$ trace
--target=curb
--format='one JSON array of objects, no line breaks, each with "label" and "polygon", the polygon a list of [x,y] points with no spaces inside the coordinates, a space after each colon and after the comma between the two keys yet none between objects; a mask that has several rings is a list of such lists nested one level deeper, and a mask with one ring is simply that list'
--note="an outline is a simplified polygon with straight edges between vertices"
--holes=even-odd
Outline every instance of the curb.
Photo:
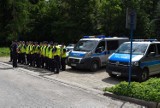
[{"label": "curb", "polygon": [[148,107],[149,108],[160,108],[160,103],[147,101],[142,100],[134,98],[123,96],[118,95],[108,92],[106,92],[102,95],[107,96],[118,99],[125,101],[126,101],[137,104]]},{"label": "curb", "polygon": [[[53,82],[60,82],[58,83],[62,84],[66,86],[69,86],[73,88],[77,88],[83,90],[83,91],[98,95],[103,95],[104,92],[102,91],[90,88],[86,87],[88,86],[80,85],[80,84],[68,81],[53,77],[49,76],[42,76],[38,75],[40,74],[40,72],[36,73],[38,72],[34,72],[24,68],[18,67],[20,68],[15,68],[19,71],[22,71],[26,73],[35,77],[47,80]],[[3,62],[0,62],[2,65],[10,66],[11,68],[11,65]]]}]

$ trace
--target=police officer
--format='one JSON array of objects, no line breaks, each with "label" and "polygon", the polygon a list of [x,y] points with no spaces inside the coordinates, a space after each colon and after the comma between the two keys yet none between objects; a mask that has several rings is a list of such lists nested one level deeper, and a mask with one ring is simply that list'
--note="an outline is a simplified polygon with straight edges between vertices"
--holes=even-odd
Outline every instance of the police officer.
[{"label": "police officer", "polygon": [[56,47],[54,47],[55,49],[54,60],[54,64],[55,70],[56,68],[55,74],[59,74],[60,64],[60,57],[61,53],[60,48],[56,42],[54,46]]},{"label": "police officer", "polygon": [[47,42],[43,42],[42,51],[42,60],[41,65],[43,69],[45,67],[46,57],[45,59],[46,53]]},{"label": "police officer", "polygon": [[66,55],[67,57],[66,53],[66,49],[64,44],[62,44],[61,49],[61,67],[62,71],[65,71],[66,69]]},{"label": "police officer", "polygon": [[13,67],[17,67],[17,58],[18,54],[17,51],[18,53],[18,48],[17,41],[14,41],[12,45],[12,49],[13,61]]},{"label": "police officer", "polygon": [[44,43],[42,42],[40,42],[40,67],[43,67],[43,51]]},{"label": "police officer", "polygon": [[26,46],[24,41],[23,41],[20,49],[21,55],[21,63],[24,64],[26,63],[25,56],[26,52],[25,54],[26,50]]},{"label": "police officer", "polygon": [[10,61],[8,62],[12,62],[13,58],[12,50],[13,40],[12,43],[10,46]]},{"label": "police officer", "polygon": [[33,66],[34,53],[34,46],[33,42],[30,42],[30,46],[29,55],[29,62],[30,66]]},{"label": "police officer", "polygon": [[29,65],[29,55],[30,51],[29,53],[30,49],[30,45],[28,41],[26,43],[26,64]]},{"label": "police officer", "polygon": [[38,43],[36,41],[35,46],[35,61],[36,67],[40,67],[40,47]]},{"label": "police officer", "polygon": [[21,41],[19,42],[17,42],[18,48],[18,54],[17,52],[18,56],[17,54],[18,59],[18,63],[21,63]]},{"label": "police officer", "polygon": [[48,60],[49,67],[49,70],[53,72],[54,72],[54,62],[53,58],[54,56],[54,52],[53,43],[51,43],[50,46],[49,53],[49,57],[48,55],[49,59],[48,58],[49,62]]},{"label": "police officer", "polygon": [[45,59],[46,63],[45,61],[46,65],[45,68],[48,69],[49,69],[49,60],[50,62],[49,57],[50,47],[51,49],[49,42],[46,48]]}]

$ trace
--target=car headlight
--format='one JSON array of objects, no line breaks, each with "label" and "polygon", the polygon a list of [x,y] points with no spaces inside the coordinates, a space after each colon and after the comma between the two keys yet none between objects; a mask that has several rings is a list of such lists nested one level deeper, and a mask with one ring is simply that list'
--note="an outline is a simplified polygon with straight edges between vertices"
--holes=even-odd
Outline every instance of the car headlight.
[{"label": "car headlight", "polygon": [[139,62],[137,60],[136,62],[132,62],[132,65],[135,66],[139,66]]}]

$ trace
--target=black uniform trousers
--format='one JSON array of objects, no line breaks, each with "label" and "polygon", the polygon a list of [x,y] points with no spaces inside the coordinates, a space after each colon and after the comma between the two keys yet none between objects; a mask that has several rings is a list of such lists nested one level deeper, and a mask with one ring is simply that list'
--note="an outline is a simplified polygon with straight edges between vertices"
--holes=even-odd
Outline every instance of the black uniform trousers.
[{"label": "black uniform trousers", "polygon": [[54,72],[55,69],[54,64],[54,60],[50,58],[47,60],[49,60],[48,64],[49,62],[49,70],[53,72]]},{"label": "black uniform trousers", "polygon": [[44,68],[45,58],[45,57],[41,55],[41,67]]},{"label": "black uniform trousers", "polygon": [[24,64],[26,63],[25,57],[25,53],[21,53],[21,63]]},{"label": "black uniform trousers", "polygon": [[29,63],[29,54],[26,54],[26,62],[28,66]]},{"label": "black uniform trousers", "polygon": [[35,63],[37,67],[40,67],[40,62],[41,58],[40,60],[40,54],[36,53],[35,56]]},{"label": "black uniform trousers", "polygon": [[54,67],[56,71],[55,72],[55,73],[59,73],[59,69],[60,65],[59,67],[60,61],[60,56],[56,55],[55,57],[54,55]]},{"label": "black uniform trousers", "polygon": [[13,53],[13,67],[17,67],[17,53]]},{"label": "black uniform trousers", "polygon": [[18,59],[17,57],[18,60],[18,63],[21,63],[21,53],[18,53],[17,55]]},{"label": "black uniform trousers", "polygon": [[62,71],[65,71],[66,69],[66,57],[62,58],[61,59],[61,67]]}]

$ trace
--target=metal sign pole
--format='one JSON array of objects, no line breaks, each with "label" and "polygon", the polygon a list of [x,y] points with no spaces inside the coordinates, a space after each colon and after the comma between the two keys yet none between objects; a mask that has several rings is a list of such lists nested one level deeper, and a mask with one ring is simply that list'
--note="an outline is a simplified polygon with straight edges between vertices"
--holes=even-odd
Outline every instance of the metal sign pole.
[{"label": "metal sign pole", "polygon": [[135,12],[132,10],[130,14],[131,21],[130,26],[130,44],[131,42],[130,47],[130,59],[129,72],[129,87],[131,82],[132,68],[132,42],[133,38],[134,24]]}]

